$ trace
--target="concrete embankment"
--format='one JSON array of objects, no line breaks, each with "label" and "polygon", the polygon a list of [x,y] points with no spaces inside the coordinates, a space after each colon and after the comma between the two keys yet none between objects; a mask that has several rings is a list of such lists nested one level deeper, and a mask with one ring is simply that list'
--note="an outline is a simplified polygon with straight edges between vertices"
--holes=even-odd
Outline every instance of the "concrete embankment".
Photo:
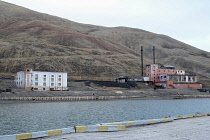
[{"label": "concrete embankment", "polygon": [[102,132],[92,133],[75,133],[58,136],[53,137],[39,138],[39,140],[61,140],[65,139],[72,140],[102,140],[106,139],[113,140],[120,140],[118,139],[127,140],[152,140],[150,139],[159,140],[181,140],[185,139],[192,140],[204,140],[209,139],[210,125],[210,116],[205,116],[207,117],[197,117],[186,119],[180,119],[176,121],[174,121],[170,123],[163,123],[152,125],[146,125],[142,127],[130,127],[125,130],[127,131],[121,131],[109,133]]},{"label": "concrete embankment", "polygon": [[157,90],[147,89],[145,90],[102,90],[82,91],[34,91],[18,90],[14,90],[11,92],[4,92],[0,93],[0,100],[35,100],[42,101],[40,100],[49,101],[54,101],[59,100],[57,101],[64,100],[70,101],[79,100],[106,100],[115,99],[136,98],[149,99],[156,98],[154,99],[161,98],[161,99],[166,98],[178,99],[187,98],[210,98],[210,93],[204,92],[199,92],[198,90],[194,89],[165,89]]},{"label": "concrete embankment", "polygon": [[[46,139],[42,137],[51,137],[50,139],[68,139],[75,138],[75,139],[79,138],[79,134],[77,135],[74,133],[84,133],[83,136],[85,136],[81,139],[91,139],[95,138],[95,136],[88,135],[91,137],[87,137],[87,132],[112,132],[125,131],[124,133],[126,134],[126,128],[137,126],[142,126],[147,127],[147,125],[152,125],[164,123],[171,122],[183,119],[188,119],[201,117],[205,117],[209,116],[209,113],[199,113],[194,115],[192,114],[175,116],[171,117],[156,119],[143,120],[129,121],[120,122],[104,123],[94,125],[82,126],[78,126],[52,130],[35,132],[19,134],[9,135],[4,135],[0,136],[0,140],[19,140],[35,138]],[[97,139],[108,139],[111,134],[109,135],[105,135],[102,137],[97,137]],[[120,138],[126,139],[130,139],[132,137],[127,137],[127,135],[123,135],[124,136]],[[61,136],[52,138],[53,135],[54,136],[61,135],[64,134],[68,134]],[[140,136],[141,132],[139,132],[137,138],[142,138],[138,136]],[[180,130],[181,130],[183,126],[180,125],[179,131]],[[163,131],[164,132],[159,131],[161,132],[159,135],[166,133]],[[129,135],[133,136],[133,132],[129,132],[132,133]],[[136,130],[140,130],[138,129],[136,128]],[[172,134],[168,134],[166,135],[170,135]],[[150,132],[151,133],[155,131]],[[156,129],[155,132],[157,131]]]}]

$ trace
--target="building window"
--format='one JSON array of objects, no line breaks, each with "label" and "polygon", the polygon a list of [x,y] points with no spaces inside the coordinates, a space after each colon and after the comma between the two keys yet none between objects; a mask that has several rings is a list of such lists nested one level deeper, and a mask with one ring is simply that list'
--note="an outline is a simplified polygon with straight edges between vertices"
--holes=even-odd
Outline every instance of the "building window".
[{"label": "building window", "polygon": [[54,82],[54,78],[51,78],[51,81]]},{"label": "building window", "polygon": [[61,78],[59,78],[58,81],[61,81]]},{"label": "building window", "polygon": [[58,86],[61,86],[61,83],[58,83]]},{"label": "building window", "polygon": [[38,81],[38,74],[35,74],[35,81]]},{"label": "building window", "polygon": [[51,83],[51,86],[54,86],[54,83]]},{"label": "building window", "polygon": [[54,77],[54,75],[51,75],[51,77]]},{"label": "building window", "polygon": [[35,86],[38,86],[38,82],[35,82]]},{"label": "building window", "polygon": [[43,81],[46,81],[46,75],[43,75]]},{"label": "building window", "polygon": [[58,76],[61,77],[61,75]]},{"label": "building window", "polygon": [[46,86],[46,83],[43,83],[43,86]]}]

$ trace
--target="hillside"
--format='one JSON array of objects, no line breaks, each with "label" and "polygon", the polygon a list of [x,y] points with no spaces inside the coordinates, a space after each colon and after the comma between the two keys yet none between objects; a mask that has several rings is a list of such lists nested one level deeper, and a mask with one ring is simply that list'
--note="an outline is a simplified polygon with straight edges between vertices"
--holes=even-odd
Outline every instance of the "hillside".
[{"label": "hillside", "polygon": [[34,70],[55,71],[66,71],[71,78],[80,79],[112,79],[121,75],[140,76],[141,71],[140,64],[140,46],[144,46],[144,65],[152,63],[152,46],[156,46],[156,53],[157,63],[162,64],[174,65],[178,68],[188,70],[189,73],[198,74],[201,81],[204,82],[210,78],[210,70],[207,69],[210,65],[210,53],[198,49],[192,46],[188,45],[164,35],[157,34],[138,29],[123,27],[119,27],[111,28],[78,23],[65,19],[37,12],[15,5],[0,1],[0,68],[0,73],[14,73],[27,67],[33,68]]},{"label": "hillside", "polygon": [[152,46],[156,46],[156,59],[157,63],[164,64],[173,65],[177,67],[175,68],[179,68],[189,70],[192,72],[198,73],[209,77],[210,75],[208,68],[210,65],[209,59],[210,57],[210,53],[200,50],[194,47],[176,40],[164,35],[161,35],[147,32],[142,30],[122,27],[117,27],[110,29],[106,30],[102,30],[91,33],[91,35],[111,40],[134,50],[138,52],[140,52],[140,46],[144,46],[144,51],[145,55],[152,59]]}]

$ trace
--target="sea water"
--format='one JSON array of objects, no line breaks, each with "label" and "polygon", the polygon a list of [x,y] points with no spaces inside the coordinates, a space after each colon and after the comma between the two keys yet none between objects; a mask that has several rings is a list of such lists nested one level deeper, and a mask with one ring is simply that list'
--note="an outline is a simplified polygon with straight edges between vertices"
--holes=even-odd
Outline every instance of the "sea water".
[{"label": "sea water", "polygon": [[24,133],[57,129],[78,125],[92,125],[100,123],[104,123],[122,121],[130,121],[148,119],[162,118],[168,116],[184,115],[188,114],[203,113],[210,113],[210,98],[201,98],[199,99],[187,99],[165,100],[150,100],[134,99],[116,100],[94,101],[74,101],[52,102],[37,102],[33,103],[27,102],[16,102],[12,101],[4,102],[0,102],[0,135],[4,135]]}]

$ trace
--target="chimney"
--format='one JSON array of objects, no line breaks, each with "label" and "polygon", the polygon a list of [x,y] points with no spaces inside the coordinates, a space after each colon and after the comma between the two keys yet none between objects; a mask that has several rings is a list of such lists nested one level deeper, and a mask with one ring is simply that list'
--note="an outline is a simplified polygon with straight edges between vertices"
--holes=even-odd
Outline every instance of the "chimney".
[{"label": "chimney", "polygon": [[141,46],[141,62],[142,74],[142,78],[143,76],[143,46]]},{"label": "chimney", "polygon": [[153,64],[155,64],[155,46],[153,46]]}]

